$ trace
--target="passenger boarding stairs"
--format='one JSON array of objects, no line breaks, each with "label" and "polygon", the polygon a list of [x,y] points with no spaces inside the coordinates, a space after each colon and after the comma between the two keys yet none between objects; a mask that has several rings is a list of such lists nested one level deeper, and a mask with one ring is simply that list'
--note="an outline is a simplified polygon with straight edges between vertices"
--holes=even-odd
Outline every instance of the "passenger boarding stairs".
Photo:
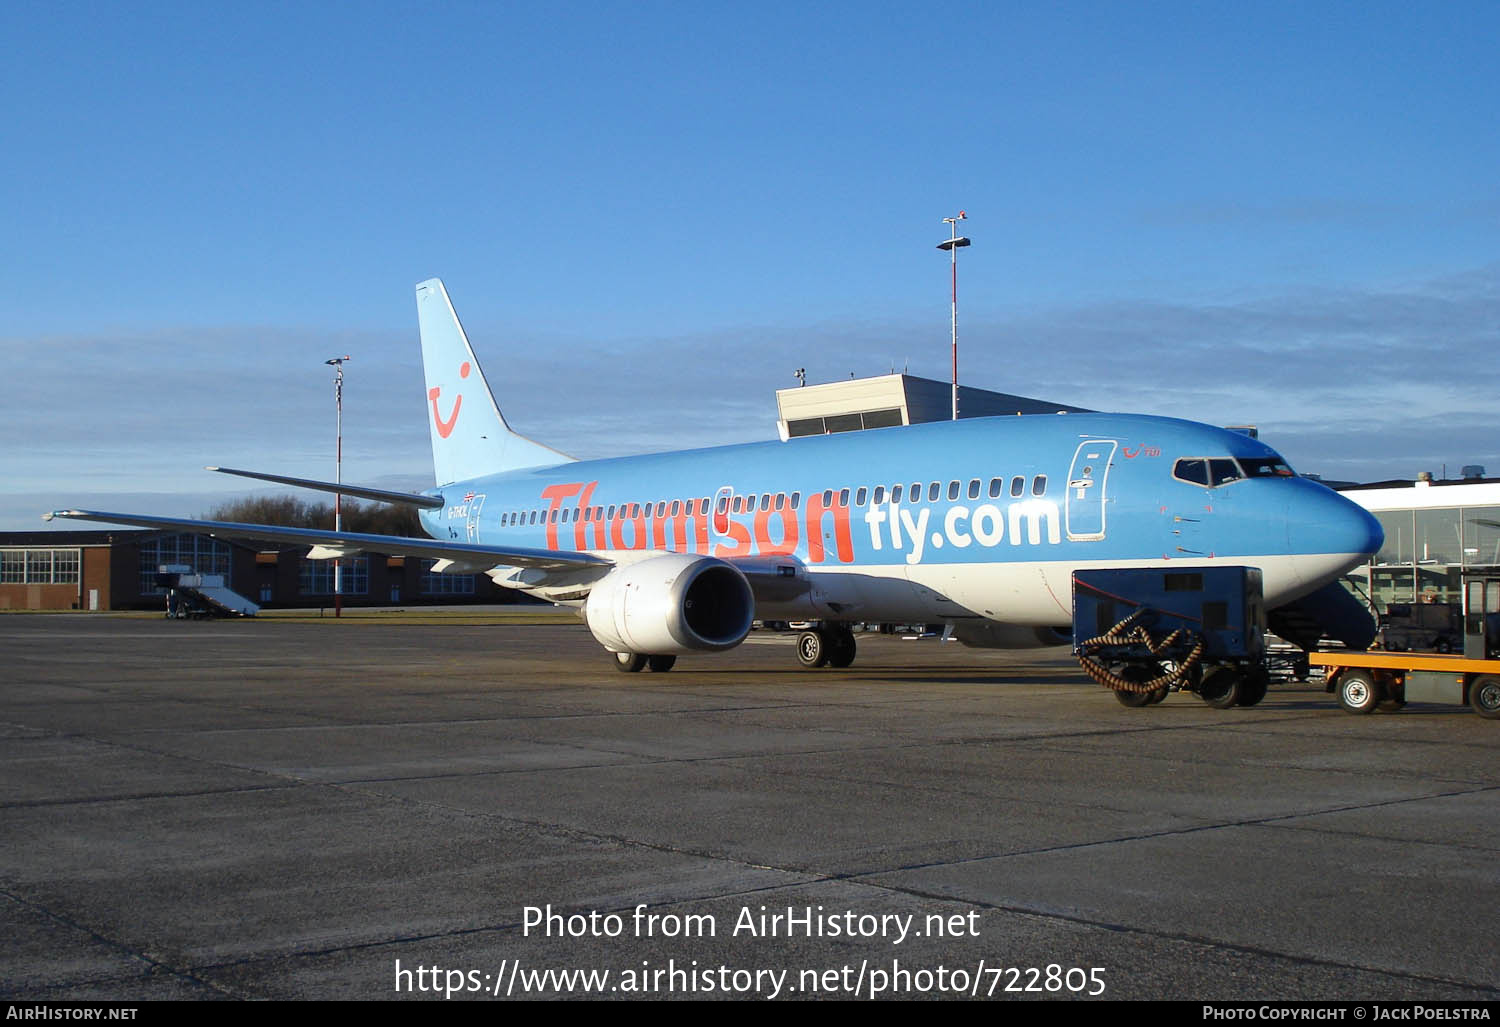
[{"label": "passenger boarding stairs", "polygon": [[195,573],[191,567],[184,565],[159,565],[157,579],[158,584],[169,589],[174,589],[180,598],[187,601],[186,613],[201,612],[211,616],[256,616],[260,608],[257,604],[229,589],[226,585],[223,575]]}]

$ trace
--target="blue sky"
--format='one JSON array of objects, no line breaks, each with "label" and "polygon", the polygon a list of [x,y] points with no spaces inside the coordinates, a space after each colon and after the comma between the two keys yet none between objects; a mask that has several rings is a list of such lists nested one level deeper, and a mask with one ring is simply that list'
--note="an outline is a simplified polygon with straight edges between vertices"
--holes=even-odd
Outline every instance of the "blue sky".
[{"label": "blue sky", "polygon": [[961,346],[965,382],[1080,404],[1256,425],[1300,469],[1369,480],[1479,462],[1500,475],[1494,408],[1500,328],[1500,78],[1494,65],[1500,3],[711,4],[621,3],[19,4],[8,7],[0,197],[0,342],[10,387],[0,420],[0,529],[35,529],[42,509],[80,505],[197,516],[244,484],[198,470],[211,463],[330,477],[333,425],[327,357],[347,352],[345,479],[417,487],[431,481],[411,286],[443,277],[513,425],[583,457],[774,437],[774,392],[805,366],[813,382],[899,369],[947,377],[948,283],[941,218],[966,208],[973,246],[960,257]]}]

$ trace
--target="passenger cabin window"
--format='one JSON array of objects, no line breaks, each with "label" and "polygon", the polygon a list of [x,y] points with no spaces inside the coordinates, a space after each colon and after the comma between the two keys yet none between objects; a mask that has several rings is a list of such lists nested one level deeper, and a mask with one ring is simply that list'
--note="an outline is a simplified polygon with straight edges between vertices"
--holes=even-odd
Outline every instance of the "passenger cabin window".
[{"label": "passenger cabin window", "polygon": [[968,491],[968,499],[979,499],[981,492],[981,483],[979,479],[972,479],[969,484]]},{"label": "passenger cabin window", "polygon": [[867,497],[867,490],[865,487],[861,487],[856,491],[855,498],[855,506],[862,507],[865,505]]},{"label": "passenger cabin window", "polygon": [[939,498],[941,491],[941,482],[934,481],[929,484],[928,491],[928,502],[936,502]]},{"label": "passenger cabin window", "polygon": [[839,494],[839,507],[846,507],[849,505],[850,491],[848,488],[843,488]]},{"label": "passenger cabin window", "polygon": [[795,510],[799,509],[800,503],[800,492],[794,492],[791,494],[790,501],[791,509]]},{"label": "passenger cabin window", "polygon": [[1010,488],[1010,495],[1013,497],[1019,497],[1024,494],[1025,480],[1023,476],[1016,476],[1011,479]]},{"label": "passenger cabin window", "polygon": [[948,500],[952,501],[959,499],[960,489],[960,484],[958,480],[954,480],[949,482],[947,493]]},{"label": "passenger cabin window", "polygon": [[885,496],[885,486],[876,486],[873,492],[872,499],[873,505],[880,505],[884,502]]},{"label": "passenger cabin window", "polygon": [[1047,475],[1038,475],[1033,478],[1032,492],[1033,496],[1039,497],[1045,495],[1047,484]]},{"label": "passenger cabin window", "polygon": [[892,487],[891,494],[891,502],[898,504],[901,502],[903,494],[903,485],[898,484]]},{"label": "passenger cabin window", "polygon": [[1000,498],[1003,488],[1002,478],[996,477],[990,480],[988,491],[989,498]]}]

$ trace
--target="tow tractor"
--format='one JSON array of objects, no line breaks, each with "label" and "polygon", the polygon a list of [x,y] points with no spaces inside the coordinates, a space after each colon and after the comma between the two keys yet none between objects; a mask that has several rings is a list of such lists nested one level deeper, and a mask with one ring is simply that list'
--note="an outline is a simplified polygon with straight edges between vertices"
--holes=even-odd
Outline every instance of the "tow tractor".
[{"label": "tow tractor", "polygon": [[1500,719],[1500,654],[1500,568],[1466,571],[1462,578],[1464,598],[1464,656],[1377,651],[1312,653],[1308,659],[1312,665],[1325,667],[1326,690],[1337,693],[1340,706],[1352,713],[1367,714],[1377,710],[1400,710],[1408,701],[1465,704],[1486,719]]}]

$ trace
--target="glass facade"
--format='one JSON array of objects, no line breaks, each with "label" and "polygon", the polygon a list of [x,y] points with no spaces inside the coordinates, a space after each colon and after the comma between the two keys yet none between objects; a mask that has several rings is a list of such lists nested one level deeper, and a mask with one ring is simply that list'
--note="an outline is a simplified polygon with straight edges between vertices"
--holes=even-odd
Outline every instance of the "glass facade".
[{"label": "glass facade", "polygon": [[1427,602],[1458,603],[1462,601],[1460,576],[1462,568],[1500,565],[1500,505],[1382,511],[1373,513],[1385,531],[1385,543],[1368,568],[1357,569],[1349,575],[1366,583],[1370,596],[1382,609],[1390,603]]},{"label": "glass facade", "polygon": [[[334,561],[303,559],[299,573],[299,590],[302,595],[334,595]],[[342,595],[367,595],[369,590],[368,557],[360,556],[340,559]]]},{"label": "glass facade", "polygon": [[191,567],[194,573],[222,575],[226,586],[232,588],[231,575],[231,551],[228,543],[207,536],[186,533],[178,535],[164,535],[141,544],[139,564],[140,595],[163,595],[166,591],[155,583],[159,565],[183,565]]},{"label": "glass facade", "polygon": [[0,584],[75,584],[79,583],[80,549],[24,549],[17,548],[0,550]]},{"label": "glass facade", "polygon": [[423,595],[440,595],[471,596],[475,594],[476,575],[472,574],[434,573],[431,569],[435,561],[424,561],[424,570],[420,579],[420,590]]}]

